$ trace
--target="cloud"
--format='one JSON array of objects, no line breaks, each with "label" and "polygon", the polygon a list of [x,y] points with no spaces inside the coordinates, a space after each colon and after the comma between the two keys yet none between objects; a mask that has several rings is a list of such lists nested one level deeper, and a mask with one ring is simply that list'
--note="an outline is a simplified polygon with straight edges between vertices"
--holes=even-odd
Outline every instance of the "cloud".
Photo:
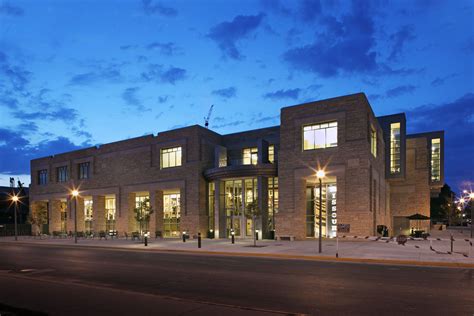
[{"label": "cloud", "polygon": [[145,47],[149,50],[153,50],[157,51],[161,54],[167,56],[171,56],[176,55],[180,53],[181,49],[177,47],[175,43],[171,42],[163,43],[157,42],[153,42],[149,44]]},{"label": "cloud", "polygon": [[[333,77],[343,73],[368,73],[377,70],[376,54],[374,50],[375,46],[373,12],[369,6],[369,2],[353,2],[351,13],[344,15],[339,19],[331,16],[319,19],[320,26],[317,28],[321,30],[317,35],[316,40],[312,43],[287,50],[283,55],[284,61],[288,63],[291,68],[300,71],[314,73],[322,77]],[[334,25],[338,25],[337,29]]]},{"label": "cloud", "polygon": [[137,45],[123,45],[119,47],[121,50],[128,50],[132,49],[137,48]]},{"label": "cloud", "polygon": [[27,85],[30,81],[32,73],[24,68],[23,66],[15,65],[9,61],[8,56],[4,53],[0,52],[0,87],[2,82],[3,83],[7,84],[12,90],[17,91],[23,91]]},{"label": "cloud", "polygon": [[160,103],[164,103],[168,100],[169,96],[165,95],[161,96],[158,97],[158,102]]},{"label": "cloud", "polygon": [[255,120],[255,123],[259,123],[272,122],[277,121],[280,117],[279,113],[278,115],[272,116],[261,117]]},{"label": "cloud", "polygon": [[225,88],[212,91],[212,94],[220,96],[224,98],[232,98],[236,96],[236,91],[237,91],[235,87],[227,87],[229,88]]},{"label": "cloud", "polygon": [[216,25],[211,28],[207,36],[216,42],[223,54],[223,55],[232,59],[239,60],[244,57],[237,48],[236,44],[241,40],[247,37],[251,33],[259,27],[265,15],[262,13],[259,14],[246,16],[242,15],[237,16],[230,22],[223,22]]},{"label": "cloud", "polygon": [[225,123],[218,125],[214,125],[211,127],[216,129],[219,128],[235,126],[241,125],[245,123],[245,121],[240,120],[236,120],[231,122]]},{"label": "cloud", "polygon": [[283,6],[283,5],[280,0],[261,0],[260,3],[265,13],[266,12],[270,12],[286,16],[288,16],[292,13],[290,9]]},{"label": "cloud", "polygon": [[7,2],[4,2],[0,4],[0,15],[15,16],[22,16],[24,15],[24,11],[22,8],[15,6],[12,5]]},{"label": "cloud", "polygon": [[474,130],[472,127],[474,123],[474,114],[473,110],[474,100],[474,93],[469,93],[451,102],[436,104],[429,104],[418,106],[412,109],[406,110],[409,132],[414,133],[430,131],[434,130],[445,130],[445,159],[447,180],[455,187],[459,187],[463,181],[474,182],[474,169],[472,169],[472,161],[474,161],[474,151],[470,149],[469,140],[474,139]]},{"label": "cloud", "polygon": [[397,97],[404,94],[413,93],[416,89],[416,87],[412,85],[402,85],[388,90],[386,91],[385,96],[389,98]]},{"label": "cloud", "polygon": [[299,15],[301,19],[305,22],[310,22],[315,20],[321,13],[321,4],[320,0],[304,0],[300,2],[300,6]]},{"label": "cloud", "polygon": [[178,13],[176,9],[162,5],[161,3],[152,3],[152,0],[142,0],[142,8],[146,15],[159,15],[167,17],[173,17],[177,16]]},{"label": "cloud", "polygon": [[139,98],[137,94],[140,89],[141,88],[135,87],[132,87],[125,89],[122,94],[122,98],[128,106],[140,112],[147,111],[151,111],[151,110],[145,107],[142,102]]},{"label": "cloud", "polygon": [[149,64],[147,72],[142,72],[141,77],[144,80],[149,82],[151,81],[169,83],[174,85],[178,81],[184,80],[186,77],[187,71],[184,69],[172,66],[171,66],[166,69],[161,65],[157,64]]},{"label": "cloud", "polygon": [[272,92],[267,93],[263,95],[263,98],[275,100],[286,99],[298,99],[301,91],[301,89],[297,88],[293,89],[291,89],[283,90],[283,89]]},{"label": "cloud", "polygon": [[112,63],[103,65],[101,61],[97,63],[93,63],[86,66],[93,68],[94,70],[72,76],[67,85],[74,86],[84,86],[91,85],[104,82],[111,83],[117,83],[123,80],[121,72],[121,68],[124,64],[123,62],[122,64]]},{"label": "cloud", "polygon": [[13,117],[25,121],[43,120],[58,121],[62,121],[70,123],[76,121],[78,117],[78,113],[75,109],[64,107],[59,108],[52,111],[47,111],[27,112],[20,110],[13,112]]},{"label": "cloud", "polygon": [[434,87],[438,87],[444,84],[447,80],[457,77],[458,75],[457,73],[453,73],[442,77],[438,77],[434,79],[431,83],[432,86]]},{"label": "cloud", "polygon": [[38,143],[34,144],[25,138],[24,134],[16,130],[12,130],[4,128],[0,128],[0,151],[3,153],[0,156],[0,173],[13,175],[20,174],[29,174],[30,160],[35,158],[46,157],[51,155],[91,146],[91,143],[85,142],[79,145],[75,145],[72,141],[65,137],[58,137],[53,139],[43,140]]},{"label": "cloud", "polygon": [[392,40],[393,44],[391,52],[388,58],[388,60],[393,61],[397,60],[400,56],[402,52],[403,48],[407,42],[415,39],[416,37],[414,34],[414,29],[413,25],[405,25],[399,30],[395,33],[390,36],[390,40]]}]

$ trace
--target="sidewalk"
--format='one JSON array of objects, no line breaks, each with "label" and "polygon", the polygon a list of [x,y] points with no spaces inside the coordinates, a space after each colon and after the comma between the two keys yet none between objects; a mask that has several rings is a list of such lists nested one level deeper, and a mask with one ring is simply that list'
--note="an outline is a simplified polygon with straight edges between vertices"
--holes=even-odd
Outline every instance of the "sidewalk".
[{"label": "sidewalk", "polygon": [[[198,249],[198,243],[196,239],[187,240],[184,244],[181,239],[150,239],[147,248],[142,242],[122,239],[104,240],[79,238],[77,246],[71,238],[46,238],[41,239],[21,236],[18,242],[32,244],[55,245],[89,247],[100,247],[154,251],[187,252],[209,254],[223,254],[245,256],[260,256],[293,259],[336,260],[336,252],[337,244],[336,239],[323,239],[323,252],[318,254],[318,239],[299,241],[284,241],[262,240],[257,241],[257,247],[253,247],[253,240],[243,239],[236,239],[235,244],[231,244],[229,239],[202,239],[202,248]],[[373,237],[366,239],[362,237],[355,238],[353,237],[339,238],[338,261],[393,263],[421,265],[474,267],[474,240],[469,239],[469,231],[451,230],[449,231],[433,231],[430,240],[408,240],[404,246],[398,244],[393,240],[377,240]],[[0,248],[2,242],[14,242],[13,237],[1,237],[0,242]],[[450,253],[450,233],[454,236],[453,253]]]}]

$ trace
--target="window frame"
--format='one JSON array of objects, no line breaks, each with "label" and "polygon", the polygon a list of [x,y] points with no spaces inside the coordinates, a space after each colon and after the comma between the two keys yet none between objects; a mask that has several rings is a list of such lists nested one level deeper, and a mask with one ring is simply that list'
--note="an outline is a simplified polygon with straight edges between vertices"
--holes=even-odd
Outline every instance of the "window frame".
[{"label": "window frame", "polygon": [[[41,169],[37,171],[38,179],[37,184],[40,185],[47,185],[48,181],[48,169]],[[43,179],[44,177],[44,181],[42,181]]]},{"label": "window frame", "polygon": [[[257,165],[258,163],[258,147],[245,147],[247,148],[242,148],[242,165]],[[246,156],[246,151],[249,151],[248,156],[247,158]],[[246,159],[250,159],[247,161],[250,163],[246,163]]]},{"label": "window frame", "polygon": [[[180,167],[183,165],[183,151],[182,146],[176,146],[172,147],[160,148],[160,169],[164,169]],[[174,165],[171,165],[171,156],[174,156]],[[165,163],[165,155],[166,157],[166,166]]]},{"label": "window frame", "polygon": [[[69,175],[68,166],[66,165],[55,168],[57,172],[57,176],[56,178],[58,183],[63,183],[68,181],[69,179]],[[64,174],[61,172],[64,171]]]},{"label": "window frame", "polygon": [[[89,179],[90,177],[90,169],[91,165],[90,161],[88,161],[86,162],[78,163],[78,179],[82,180]],[[83,166],[85,166],[86,164],[87,166],[86,171],[87,169],[87,174],[84,173]],[[84,176],[85,175],[87,176]]]},{"label": "window frame", "polygon": [[376,158],[377,156],[377,152],[378,148],[377,143],[377,132],[376,128],[372,125],[370,125],[370,150],[372,155]]},{"label": "window frame", "polygon": [[[338,147],[338,140],[339,142],[338,135],[339,135],[338,128],[338,120],[332,120],[331,121],[327,121],[316,123],[307,124],[303,125],[301,129],[302,133],[301,138],[302,136],[302,151],[306,151],[317,150],[332,148]],[[313,144],[305,148],[305,134],[314,130],[312,138]],[[320,147],[316,147],[319,145],[317,139],[316,131],[324,131],[324,146]],[[328,136],[327,129],[335,130],[336,141],[335,143],[328,143]],[[330,145],[334,144],[336,145]]]},{"label": "window frame", "polygon": [[[390,129],[389,160],[389,168],[390,174],[401,174],[401,122],[391,122],[390,125]],[[393,133],[394,130],[398,130],[398,133],[396,134]],[[398,139],[393,136],[398,134]],[[397,151],[398,148],[398,153]]]}]

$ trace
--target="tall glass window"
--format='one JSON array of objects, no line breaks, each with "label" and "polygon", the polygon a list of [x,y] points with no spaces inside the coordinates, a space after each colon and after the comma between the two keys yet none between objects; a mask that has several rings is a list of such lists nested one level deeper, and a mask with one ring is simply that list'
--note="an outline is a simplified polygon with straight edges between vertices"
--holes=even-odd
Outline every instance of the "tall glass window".
[{"label": "tall glass window", "polygon": [[[246,210],[248,206],[248,205],[257,200],[258,196],[257,189],[258,189],[257,185],[257,181],[256,177],[251,179],[246,179],[244,180],[245,186],[245,204],[244,206]],[[246,228],[246,236],[252,236],[253,224],[253,219],[251,218],[245,218]]]},{"label": "tall glass window", "polygon": [[256,147],[252,148],[244,148],[243,151],[243,164],[246,165],[256,165],[258,161],[258,148]]},{"label": "tall glass window", "polygon": [[278,189],[278,177],[272,177],[268,179],[268,231],[275,230],[275,216],[278,211],[279,198]]},{"label": "tall glass window", "polygon": [[167,168],[181,166],[182,164],[182,147],[173,147],[175,148],[171,148],[163,149],[161,151],[161,168]]},{"label": "tall glass window", "polygon": [[435,138],[431,140],[431,181],[435,182],[441,180],[441,142],[440,138]]},{"label": "tall glass window", "polygon": [[243,213],[242,206],[242,180],[241,179],[237,180],[231,180],[225,181],[224,200],[225,211],[226,215],[226,233],[229,238],[231,230],[232,228],[236,236],[240,236],[241,232],[241,227],[240,218]]},{"label": "tall glass window", "polygon": [[48,174],[47,169],[43,169],[38,171],[38,183],[39,185],[43,185],[47,184],[47,178]]},{"label": "tall glass window", "polygon": [[208,185],[208,208],[209,226],[209,230],[214,230],[214,226],[215,206],[215,183],[211,181]]},{"label": "tall glass window", "polygon": [[68,181],[68,168],[67,166],[57,167],[57,181],[60,182],[64,182]]},{"label": "tall glass window", "polygon": [[105,202],[105,206],[106,226],[106,230],[108,231],[112,230],[115,230],[116,220],[116,209],[115,205],[116,205],[115,197],[106,197]]},{"label": "tall glass window", "polygon": [[371,152],[374,157],[378,156],[377,155],[377,134],[376,129],[372,126],[371,125],[370,132],[370,138]]},{"label": "tall glass window", "polygon": [[90,233],[92,232],[93,212],[93,202],[92,198],[85,198],[84,201],[84,215],[85,227],[85,231],[86,233]]},{"label": "tall glass window", "polygon": [[330,122],[326,123],[304,126],[303,129],[303,150],[309,150],[333,147],[337,147],[337,122]]},{"label": "tall glass window", "polygon": [[79,179],[87,179],[89,178],[90,166],[90,162],[83,162],[85,163],[81,163],[78,165],[78,169],[79,175],[78,173]]},{"label": "tall glass window", "polygon": [[[337,207],[336,202],[337,188],[336,184],[323,184],[322,189],[322,223],[321,228],[323,237],[335,237],[337,232],[337,226],[338,222],[337,217]],[[319,207],[320,209],[319,200],[319,184],[314,187],[306,187],[306,237],[315,237],[319,236]]]},{"label": "tall glass window", "polygon": [[390,173],[392,174],[401,173],[401,150],[400,127],[400,122],[396,123],[392,123],[390,126]]},{"label": "tall glass window", "polygon": [[[147,209],[143,207],[145,206],[149,207],[150,205],[150,200],[149,195],[145,194],[137,194],[135,197],[135,208],[140,210],[138,211],[144,211]],[[140,223],[139,221],[135,219],[137,230],[137,231],[141,232],[145,231],[144,232],[148,231],[148,225],[149,223],[145,220],[144,220]],[[146,213],[141,213],[143,219],[145,217]]]},{"label": "tall glass window", "polygon": [[274,163],[275,157],[275,146],[273,145],[269,145],[268,148],[268,159],[270,163]]},{"label": "tall glass window", "polygon": [[164,237],[179,237],[180,233],[180,193],[173,193],[169,194],[163,194],[163,202],[164,210],[163,208],[164,226]]}]

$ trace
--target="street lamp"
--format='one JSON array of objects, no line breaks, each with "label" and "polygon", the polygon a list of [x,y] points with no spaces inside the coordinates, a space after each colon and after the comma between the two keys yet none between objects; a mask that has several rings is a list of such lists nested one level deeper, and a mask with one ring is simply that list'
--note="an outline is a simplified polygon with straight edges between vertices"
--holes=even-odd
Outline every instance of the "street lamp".
[{"label": "street lamp", "polygon": [[14,225],[15,237],[15,241],[19,240],[18,239],[18,233],[17,214],[17,210],[18,206],[19,198],[17,195],[13,195],[11,198],[11,200],[14,204]]},{"label": "street lamp", "polygon": [[319,181],[319,232],[318,230],[319,236],[319,253],[322,253],[322,180],[325,176],[325,174],[324,170],[318,170],[316,174],[317,177]]},{"label": "street lamp", "polygon": [[72,197],[74,200],[74,232],[75,230],[74,237],[74,242],[77,243],[77,197],[79,196],[79,192],[77,189],[73,189],[71,192]]}]

